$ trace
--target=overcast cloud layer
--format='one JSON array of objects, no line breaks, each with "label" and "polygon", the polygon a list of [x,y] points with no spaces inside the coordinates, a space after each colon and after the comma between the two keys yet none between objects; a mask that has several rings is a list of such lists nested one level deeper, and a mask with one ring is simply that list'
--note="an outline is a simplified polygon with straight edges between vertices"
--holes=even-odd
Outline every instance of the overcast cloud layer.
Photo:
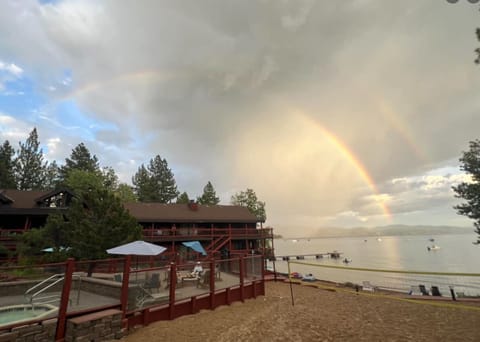
[{"label": "overcast cloud layer", "polygon": [[475,28],[480,25],[478,7],[464,0],[454,4],[436,0],[372,1],[140,1],[4,1],[0,3],[0,140],[9,139],[15,146],[36,125],[48,159],[62,161],[82,140],[103,164],[112,166],[127,183],[138,167],[157,154],[167,159],[181,190],[197,197],[209,179],[226,205],[233,193],[252,187],[267,204],[267,223],[286,235],[308,234],[321,226],[368,226],[394,223],[468,225],[472,223],[455,214],[451,186],[467,178],[459,172],[458,158],[471,140],[480,138],[479,66],[474,65]]}]

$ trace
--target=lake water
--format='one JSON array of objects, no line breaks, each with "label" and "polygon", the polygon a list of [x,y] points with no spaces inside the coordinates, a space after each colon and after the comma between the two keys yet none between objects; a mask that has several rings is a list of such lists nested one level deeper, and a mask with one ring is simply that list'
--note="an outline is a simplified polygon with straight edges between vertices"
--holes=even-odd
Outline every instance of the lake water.
[{"label": "lake water", "polygon": [[[428,288],[433,285],[439,286],[444,295],[449,295],[449,286],[454,286],[457,292],[463,292],[467,295],[480,295],[480,277],[452,276],[430,276],[411,274],[382,273],[358,271],[348,271],[353,267],[379,269],[418,271],[468,273],[480,273],[480,246],[471,243],[476,240],[476,234],[423,236],[398,236],[366,237],[333,238],[299,239],[275,239],[274,244],[276,256],[314,254],[331,252],[336,250],[342,253],[341,259],[307,257],[303,260],[296,260],[291,257],[291,261],[305,262],[313,265],[301,265],[290,263],[291,271],[303,274],[312,273],[316,278],[338,282],[350,282],[358,284],[368,280],[374,285],[408,292],[411,286],[423,284]],[[275,267],[278,272],[288,273],[287,262],[276,259]],[[345,268],[339,270],[315,267],[314,265],[336,265]],[[438,250],[428,251],[427,246],[438,245]],[[349,264],[342,263],[344,258],[351,260]],[[269,261],[269,267],[273,267],[273,263]],[[429,241],[433,238],[434,242]]]}]

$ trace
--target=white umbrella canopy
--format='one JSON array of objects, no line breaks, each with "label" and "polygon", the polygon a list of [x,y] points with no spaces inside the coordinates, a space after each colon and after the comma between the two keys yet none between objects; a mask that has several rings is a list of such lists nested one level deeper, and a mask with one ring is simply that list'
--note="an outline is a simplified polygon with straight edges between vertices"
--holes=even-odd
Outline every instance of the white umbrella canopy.
[{"label": "white umbrella canopy", "polygon": [[126,255],[133,255],[152,256],[160,254],[166,250],[165,247],[146,242],[144,241],[138,240],[133,242],[132,242],[112,248],[105,251],[109,254]]}]

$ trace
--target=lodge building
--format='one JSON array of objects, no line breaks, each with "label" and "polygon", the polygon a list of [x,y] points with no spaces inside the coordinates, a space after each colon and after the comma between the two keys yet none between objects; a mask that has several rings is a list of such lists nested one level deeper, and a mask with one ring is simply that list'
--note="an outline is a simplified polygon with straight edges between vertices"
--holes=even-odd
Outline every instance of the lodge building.
[{"label": "lodge building", "polygon": [[[182,248],[182,242],[199,241],[206,252],[206,256],[195,255],[195,258],[205,257],[218,259],[250,254],[261,254],[268,258],[273,256],[273,228],[263,228],[262,223],[246,207],[227,205],[202,205],[192,202],[185,204],[139,203],[126,203],[124,206],[142,227],[144,240],[167,247],[167,251],[161,257],[171,260],[181,261],[192,257],[191,251]],[[65,211],[68,207],[73,196],[71,192],[65,189],[50,191],[0,190],[0,245],[10,251],[15,251],[17,243],[16,237],[29,229],[43,227],[49,214]]]}]

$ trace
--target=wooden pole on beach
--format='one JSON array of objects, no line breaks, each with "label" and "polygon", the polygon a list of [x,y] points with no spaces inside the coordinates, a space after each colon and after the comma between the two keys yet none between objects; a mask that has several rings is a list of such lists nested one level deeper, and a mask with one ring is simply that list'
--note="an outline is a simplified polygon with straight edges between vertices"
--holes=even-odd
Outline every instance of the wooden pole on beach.
[{"label": "wooden pole on beach", "polygon": [[290,261],[287,261],[288,269],[288,275],[290,290],[291,296],[292,306],[294,306],[294,301],[293,290],[291,278],[290,263]]}]

